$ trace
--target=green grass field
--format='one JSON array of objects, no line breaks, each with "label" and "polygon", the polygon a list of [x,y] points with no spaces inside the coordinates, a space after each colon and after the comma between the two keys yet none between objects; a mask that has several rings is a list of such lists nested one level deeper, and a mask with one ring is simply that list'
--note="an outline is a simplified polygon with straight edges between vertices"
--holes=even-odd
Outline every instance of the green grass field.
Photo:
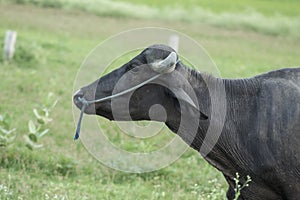
[{"label": "green grass field", "polygon": [[[18,35],[15,60],[9,64],[0,63],[1,80],[0,85],[0,114],[9,113],[12,117],[12,127],[17,128],[17,139],[9,148],[0,147],[0,199],[140,199],[225,199],[226,184],[221,174],[205,162],[196,152],[189,150],[173,164],[163,169],[151,173],[133,174],[116,171],[103,166],[90,155],[80,142],[73,142],[75,126],[72,114],[72,102],[73,84],[77,71],[85,57],[96,45],[111,35],[133,28],[154,26],[175,29],[192,37],[206,49],[217,65],[223,77],[229,78],[248,77],[279,68],[299,66],[300,38],[300,31],[298,10],[300,2],[291,0],[284,3],[277,1],[240,1],[236,4],[224,5],[228,1],[221,3],[214,1],[205,1],[201,4],[193,0],[175,3],[176,9],[191,9],[195,5],[212,13],[213,21],[198,22],[199,16],[195,14],[195,21],[182,18],[172,19],[168,16],[158,17],[124,14],[114,13],[111,6],[110,14],[97,12],[97,0],[85,3],[74,1],[60,0],[61,4],[41,3],[43,1],[12,1],[24,4],[16,4],[2,0],[0,4],[0,33],[1,55],[5,30],[10,29],[18,31]],[[34,117],[32,109],[40,104],[49,91],[57,95],[59,102],[50,116],[54,119],[50,126],[50,132],[40,141],[45,145],[42,149],[31,151],[24,147],[23,135],[28,132],[27,122]],[[221,13],[229,13],[231,17],[245,17],[243,9],[254,10],[258,17],[254,17],[248,26],[237,20],[234,24],[228,25],[228,21],[222,21],[217,17]],[[150,1],[142,1],[141,6],[147,10],[168,10],[172,1]],[[269,19],[274,19],[271,29],[252,24],[267,23]],[[104,127],[113,123],[103,119]],[[133,2],[141,2],[132,0],[128,7],[132,9]]]},{"label": "green grass field", "polygon": [[235,1],[226,0],[221,2],[216,0],[208,1],[210,0],[198,1],[193,0],[183,1],[157,1],[148,1],[126,0],[126,2],[120,1],[98,0],[89,0],[85,1],[75,0],[47,0],[43,1],[39,0],[1,0],[0,2],[9,3],[13,2],[23,4],[33,4],[37,6],[58,8],[66,10],[79,10],[106,17],[131,18],[149,20],[160,20],[172,22],[176,21],[180,21],[188,23],[203,23],[215,26],[223,27],[231,29],[239,29],[250,30],[273,35],[287,35],[299,38],[300,26],[300,15],[299,17],[300,3],[296,0],[290,0],[284,3],[278,0],[273,1],[267,0],[255,0],[251,1],[247,0]]}]

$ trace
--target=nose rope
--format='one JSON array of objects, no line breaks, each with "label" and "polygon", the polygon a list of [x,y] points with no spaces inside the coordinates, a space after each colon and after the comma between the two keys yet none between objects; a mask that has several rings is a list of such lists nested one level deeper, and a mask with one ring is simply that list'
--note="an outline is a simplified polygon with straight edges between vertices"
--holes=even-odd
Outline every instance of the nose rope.
[{"label": "nose rope", "polygon": [[82,106],[79,119],[77,125],[76,131],[75,133],[74,140],[77,140],[79,137],[81,127],[81,123],[83,116],[83,115],[85,108],[90,104],[88,103],[84,103],[82,102],[87,101],[83,98],[80,98],[79,96],[78,100],[84,104],[82,105],[84,106]]},{"label": "nose rope", "polygon": [[84,98],[84,102],[89,104],[92,103],[97,103],[113,98],[118,97],[125,94],[137,89],[150,82],[162,75],[163,74],[158,74],[145,81],[139,84],[128,89],[113,95],[106,97],[95,100],[85,100]]},{"label": "nose rope", "polygon": [[78,101],[80,101],[83,105],[81,109],[80,116],[77,125],[76,131],[75,133],[74,140],[77,140],[79,137],[81,127],[81,123],[83,116],[83,114],[85,109],[89,104],[102,102],[106,100],[121,96],[122,95],[126,94],[141,87],[150,82],[156,79],[163,74],[158,74],[139,84],[128,89],[113,95],[98,99],[94,100],[87,100],[84,98],[78,97]]}]

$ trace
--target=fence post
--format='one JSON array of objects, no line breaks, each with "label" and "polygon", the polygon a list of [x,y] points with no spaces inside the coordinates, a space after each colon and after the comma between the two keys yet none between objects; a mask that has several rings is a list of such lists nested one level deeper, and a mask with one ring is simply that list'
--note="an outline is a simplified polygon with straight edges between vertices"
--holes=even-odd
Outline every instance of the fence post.
[{"label": "fence post", "polygon": [[5,35],[4,45],[3,58],[4,62],[7,62],[13,58],[15,50],[15,45],[17,36],[17,32],[15,31],[8,30],[7,32],[6,30],[6,37]]},{"label": "fence post", "polygon": [[169,38],[169,46],[173,48],[176,52],[178,52],[179,44],[179,36],[177,35],[171,35]]}]

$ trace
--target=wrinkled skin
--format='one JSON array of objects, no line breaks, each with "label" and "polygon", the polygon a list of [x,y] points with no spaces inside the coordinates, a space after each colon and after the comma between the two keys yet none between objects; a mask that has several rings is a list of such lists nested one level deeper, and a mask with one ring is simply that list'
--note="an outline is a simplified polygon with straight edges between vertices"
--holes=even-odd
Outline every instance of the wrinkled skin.
[{"label": "wrinkled skin", "polygon": [[[95,114],[113,120],[150,120],[149,111],[152,105],[159,104],[163,106],[167,114],[167,118],[160,118],[160,113],[151,117],[152,120],[164,122],[173,132],[177,134],[194,149],[199,151],[211,120],[211,99],[208,91],[207,84],[224,84],[226,93],[226,104],[224,108],[226,112],[226,119],[220,136],[217,143],[209,154],[204,157],[208,162],[223,173],[229,185],[227,199],[234,199],[234,178],[237,171],[240,175],[241,184],[245,181],[246,175],[250,175],[252,180],[247,188],[243,188],[239,199],[268,200],[290,200],[299,199],[300,195],[300,76],[300,68],[278,70],[248,79],[238,79],[232,80],[215,78],[189,69],[178,61],[174,72],[164,75],[160,81],[167,85],[172,85],[168,88],[157,84],[148,84],[136,90],[130,98],[129,108],[131,119],[124,115],[122,109],[116,109],[112,115],[111,100],[91,105],[85,110],[85,114]],[[82,89],[74,95],[74,103],[80,109],[83,105],[76,99],[81,96],[89,100],[96,99],[111,95],[117,82],[126,73],[130,72],[134,78],[130,82],[134,85],[155,74],[150,68],[143,68],[143,77],[133,75],[142,68],[137,67],[142,65],[146,66],[158,60],[165,59],[173,50],[165,45],[155,45],[146,49],[126,64]],[[172,89],[183,89],[189,95],[195,92],[198,110],[185,101],[176,97]],[[182,115],[198,124],[197,134],[192,137],[189,136],[189,130],[186,126],[181,132],[179,126]],[[175,76],[175,72],[182,74],[191,86],[193,91],[189,91],[187,83],[178,82]],[[129,98],[129,93],[119,98]],[[124,87],[118,88],[120,92],[128,87]],[[200,120],[192,120],[198,118]]]}]

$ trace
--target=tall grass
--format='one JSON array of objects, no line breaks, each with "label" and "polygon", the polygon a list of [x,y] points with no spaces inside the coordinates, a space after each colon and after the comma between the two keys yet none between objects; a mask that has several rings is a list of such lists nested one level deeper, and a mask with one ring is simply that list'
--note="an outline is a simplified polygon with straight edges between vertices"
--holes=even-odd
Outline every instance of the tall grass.
[{"label": "tall grass", "polygon": [[[203,23],[231,29],[236,29],[241,28],[246,30],[260,32],[265,34],[300,37],[300,15],[292,17],[279,14],[272,16],[267,16],[251,8],[244,10],[232,12],[221,11],[217,13],[199,6],[188,7],[181,6],[175,3],[170,6],[152,6],[139,4],[135,4],[128,2],[101,0],[88,0],[84,1],[78,0],[12,0],[0,0],[0,2],[10,2],[26,4],[32,4],[44,7],[53,7],[65,9],[76,9],[102,16],[109,16],[114,17],[148,19],[168,20],[171,23],[175,21],[182,21],[192,23]],[[272,4],[270,1],[270,7]]]}]

